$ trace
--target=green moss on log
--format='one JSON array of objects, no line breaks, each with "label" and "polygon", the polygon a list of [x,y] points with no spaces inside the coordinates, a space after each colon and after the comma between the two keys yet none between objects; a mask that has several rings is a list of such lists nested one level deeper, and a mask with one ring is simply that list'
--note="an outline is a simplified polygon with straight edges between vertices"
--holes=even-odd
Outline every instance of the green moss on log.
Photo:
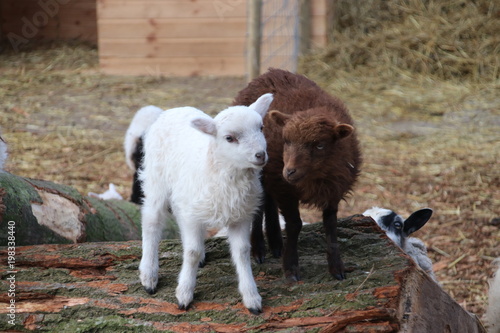
[{"label": "green moss on log", "polygon": [[[5,172],[0,172],[0,246],[6,246],[8,238],[8,224],[10,220],[15,226],[15,233],[16,245],[51,244],[69,244],[75,241],[62,231],[56,223],[48,223],[38,220],[40,217],[33,214],[33,204],[40,205],[49,205],[42,197],[44,193],[64,198],[70,206],[76,207],[78,214],[73,218],[81,231],[76,240],[80,242],[137,240],[141,238],[140,212],[139,206],[126,201],[114,200],[106,201],[81,195],[78,191],[71,187],[42,180],[24,178]],[[173,230],[173,222],[169,221],[168,235],[172,238],[178,236]],[[64,210],[64,207],[52,207],[56,209]]]},{"label": "green moss on log", "polygon": [[16,245],[22,245],[52,243],[67,244],[71,242],[43,225],[38,224],[36,217],[32,214],[31,203],[44,203],[35,188],[28,183],[24,178],[16,176],[6,172],[0,171],[0,246],[6,246],[8,242],[8,225],[9,221],[14,221],[15,231]]}]

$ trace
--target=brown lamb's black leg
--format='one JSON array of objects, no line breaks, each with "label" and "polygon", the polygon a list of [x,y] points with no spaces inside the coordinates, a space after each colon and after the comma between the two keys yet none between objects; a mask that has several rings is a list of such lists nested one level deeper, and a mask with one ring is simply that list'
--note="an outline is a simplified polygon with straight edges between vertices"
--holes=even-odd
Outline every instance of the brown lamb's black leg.
[{"label": "brown lamb's black leg", "polygon": [[340,251],[339,244],[337,238],[337,207],[333,208],[328,208],[323,211],[323,221],[326,235],[326,239],[327,249],[326,247],[328,265],[330,274],[334,277],[339,280],[344,280],[346,277],[344,265],[342,261]]},{"label": "brown lamb's black leg", "polygon": [[252,251],[252,255],[258,264],[265,262],[266,248],[262,228],[263,213],[265,213],[266,235],[270,250],[273,257],[277,258],[281,257],[283,245],[281,230],[279,222],[279,217],[278,210],[273,198],[265,192],[262,204],[259,207],[258,211],[254,217],[252,227],[251,239]]},{"label": "brown lamb's black leg", "polygon": [[284,246],[283,261],[283,268],[285,276],[288,280],[295,281],[300,281],[300,272],[298,260],[298,238],[302,227],[302,223],[298,207],[298,201],[293,205],[288,205],[285,207],[280,207],[286,222],[286,241]]},{"label": "brown lamb's black leg", "polygon": [[251,253],[257,263],[261,264],[265,261],[266,250],[264,237],[262,229],[264,208],[265,203],[264,200],[259,207],[257,212],[255,213],[252,224],[251,239]]},{"label": "brown lamb's black leg", "polygon": [[279,217],[278,209],[274,200],[271,196],[265,195],[265,216],[266,234],[269,247],[271,253],[274,258],[278,258],[281,257],[283,246],[283,242]]}]

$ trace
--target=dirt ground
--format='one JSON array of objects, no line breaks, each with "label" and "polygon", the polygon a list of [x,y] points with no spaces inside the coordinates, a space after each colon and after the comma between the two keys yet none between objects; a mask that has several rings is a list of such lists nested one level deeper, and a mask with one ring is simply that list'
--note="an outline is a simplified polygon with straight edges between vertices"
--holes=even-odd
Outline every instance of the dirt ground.
[{"label": "dirt ground", "polygon": [[[500,255],[500,93],[498,84],[479,84],[433,80],[429,78],[401,76],[390,79],[363,75],[325,81],[321,85],[329,92],[344,100],[355,119],[363,149],[364,161],[362,175],[352,194],[341,207],[340,216],[358,214],[374,205],[393,209],[405,217],[418,208],[429,207],[435,211],[429,223],[414,235],[425,240],[440,283],[464,308],[482,317],[487,303],[488,280],[493,274],[492,260]],[[3,137],[9,146],[9,158],[6,169],[17,175],[48,180],[73,186],[83,193],[105,191],[109,183],[114,183],[125,198],[130,196],[132,173],[124,163],[123,136],[130,121],[137,108],[151,104],[166,108],[191,105],[213,114],[230,104],[236,93],[246,85],[244,77],[170,78],[154,74],[142,77],[105,76],[98,72],[96,50],[85,46],[59,45],[55,47],[14,54],[8,53],[0,54],[0,125]],[[303,210],[304,221],[313,222],[320,219],[319,212]]]}]

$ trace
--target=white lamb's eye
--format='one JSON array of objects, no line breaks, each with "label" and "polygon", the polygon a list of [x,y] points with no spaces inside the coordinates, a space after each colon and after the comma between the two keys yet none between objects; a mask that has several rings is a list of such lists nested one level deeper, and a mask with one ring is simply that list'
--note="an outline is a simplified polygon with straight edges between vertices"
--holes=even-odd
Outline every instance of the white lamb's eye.
[{"label": "white lamb's eye", "polygon": [[261,126],[260,129],[260,131],[263,131],[264,126]]},{"label": "white lamb's eye", "polygon": [[232,143],[236,140],[235,139],[233,136],[229,135],[226,135],[228,136],[225,136],[226,141],[230,143]]}]

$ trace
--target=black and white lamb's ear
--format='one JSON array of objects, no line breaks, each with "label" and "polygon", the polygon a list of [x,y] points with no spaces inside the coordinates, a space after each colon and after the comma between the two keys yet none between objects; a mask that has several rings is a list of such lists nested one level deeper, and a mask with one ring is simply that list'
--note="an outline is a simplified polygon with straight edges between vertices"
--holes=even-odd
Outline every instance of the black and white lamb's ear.
[{"label": "black and white lamb's ear", "polygon": [[191,125],[198,130],[204,133],[214,136],[216,136],[217,132],[217,129],[215,123],[212,119],[206,118],[199,118],[192,120]]},{"label": "black and white lamb's ear", "polygon": [[424,208],[414,212],[404,221],[404,224],[403,231],[408,235],[418,230],[424,226],[430,218],[431,217],[433,212],[432,209],[428,208]]}]

